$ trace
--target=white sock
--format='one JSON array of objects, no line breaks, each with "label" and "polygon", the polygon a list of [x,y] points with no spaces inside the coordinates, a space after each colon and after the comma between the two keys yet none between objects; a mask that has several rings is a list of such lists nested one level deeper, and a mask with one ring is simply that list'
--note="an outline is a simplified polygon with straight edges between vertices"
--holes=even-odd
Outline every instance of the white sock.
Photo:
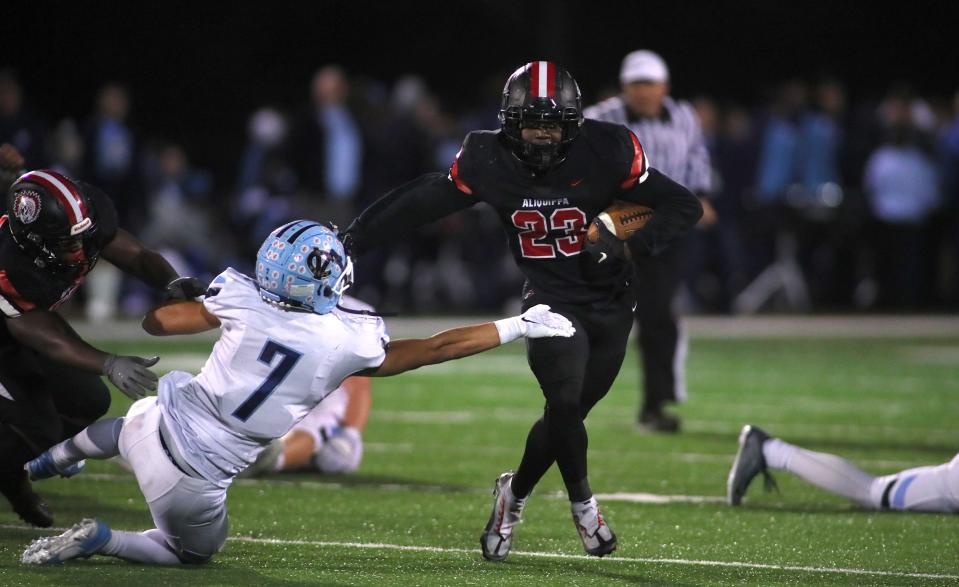
[{"label": "white sock", "polygon": [[163,533],[157,529],[153,529],[140,533],[113,530],[110,540],[101,548],[100,554],[112,556],[135,562],[150,563],[168,565],[178,565],[183,563],[168,544]]},{"label": "white sock", "polygon": [[590,509],[596,509],[598,506],[597,501],[593,495],[590,498],[582,502],[578,501],[571,501],[570,504],[571,511],[575,514],[580,514]]},{"label": "white sock", "polygon": [[101,420],[92,424],[73,437],[58,444],[50,449],[54,462],[58,468],[63,469],[69,466],[87,458],[104,459],[119,455],[118,442],[124,419],[121,417]]},{"label": "white sock", "polygon": [[278,457],[276,462],[273,468],[274,472],[280,472],[284,470],[285,464],[285,454],[281,453]]},{"label": "white sock", "polygon": [[874,498],[871,491],[875,477],[863,471],[848,461],[832,454],[810,451],[777,439],[771,439],[763,444],[763,454],[768,467],[787,471],[814,485],[834,494],[842,496],[867,507],[879,508],[879,503]]}]

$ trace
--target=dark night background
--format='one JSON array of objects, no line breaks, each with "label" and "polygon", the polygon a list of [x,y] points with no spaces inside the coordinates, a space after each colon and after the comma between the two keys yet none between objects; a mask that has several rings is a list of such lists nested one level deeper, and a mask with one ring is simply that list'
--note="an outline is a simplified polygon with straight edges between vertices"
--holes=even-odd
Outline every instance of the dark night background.
[{"label": "dark night background", "polygon": [[123,81],[133,91],[135,124],[143,131],[186,143],[193,159],[215,171],[218,181],[229,181],[242,145],[246,116],[263,104],[294,107],[306,101],[308,79],[320,64],[341,63],[349,72],[388,82],[407,72],[422,75],[452,112],[481,103],[515,66],[543,57],[563,62],[578,79],[588,103],[602,87],[614,86],[622,55],[641,46],[660,51],[671,65],[674,93],[682,97],[703,93],[724,100],[758,103],[772,83],[794,76],[836,75],[846,83],[852,99],[878,96],[895,81],[908,81],[923,93],[949,97],[959,85],[959,46],[954,38],[956,8],[953,2],[919,2],[889,10],[863,2],[567,2],[515,1],[400,3],[369,2],[172,3],[6,2],[2,17],[6,24],[0,66],[16,69],[24,85],[29,106],[51,120],[67,115],[83,119],[91,110],[95,89],[106,80]]}]

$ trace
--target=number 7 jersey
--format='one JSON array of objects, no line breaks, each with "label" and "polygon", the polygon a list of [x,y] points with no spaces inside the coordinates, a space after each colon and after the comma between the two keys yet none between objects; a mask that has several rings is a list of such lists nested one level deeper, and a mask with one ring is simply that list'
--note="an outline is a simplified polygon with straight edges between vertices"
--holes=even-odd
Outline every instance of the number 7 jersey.
[{"label": "number 7 jersey", "polygon": [[262,300],[255,281],[233,269],[226,269],[212,283],[202,304],[221,322],[221,334],[199,375],[190,379],[181,373],[171,373],[161,380],[159,400],[166,427],[187,463],[209,480],[224,484],[253,461],[262,448],[272,439],[280,437],[353,373],[382,365],[389,340],[382,319],[371,314],[338,308],[325,315],[285,310]]}]

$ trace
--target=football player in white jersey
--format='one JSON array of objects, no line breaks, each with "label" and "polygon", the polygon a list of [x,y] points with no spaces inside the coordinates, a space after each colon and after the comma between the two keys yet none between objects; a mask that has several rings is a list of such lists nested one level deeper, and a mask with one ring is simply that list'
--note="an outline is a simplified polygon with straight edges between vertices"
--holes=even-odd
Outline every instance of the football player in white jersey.
[{"label": "football player in white jersey", "polygon": [[352,264],[336,234],[318,223],[302,220],[282,226],[269,235],[258,252],[255,281],[230,267],[213,280],[203,301],[174,302],[152,310],[144,320],[144,329],[155,335],[195,333],[219,327],[222,332],[199,376],[173,371],[161,377],[158,396],[134,402],[125,418],[100,420],[27,464],[34,480],[58,475],[85,458],[110,458],[119,454],[131,465],[157,527],[141,533],[111,530],[104,522],[87,518],[62,534],[34,541],[21,556],[24,563],[49,564],[100,553],[136,562],[160,564],[204,563],[223,547],[227,537],[226,492],[234,477],[253,462],[270,440],[280,437],[350,375],[391,376],[422,366],[476,354],[521,337],[534,338],[573,335],[572,323],[541,305],[512,318],[449,330],[427,338],[390,342],[382,319],[374,314],[339,309],[337,303],[352,281]]},{"label": "football player in white jersey", "polygon": [[731,505],[739,505],[752,479],[761,473],[766,479],[767,488],[776,486],[767,469],[785,470],[818,487],[834,494],[845,497],[866,508],[880,510],[897,510],[946,513],[959,513],[959,453],[950,461],[941,465],[920,467],[878,477],[866,473],[845,459],[831,454],[811,451],[770,436],[758,427],[746,425],[739,436],[739,449],[727,481],[728,500]]},{"label": "football player in white jersey", "polygon": [[[274,472],[287,471],[316,471],[327,474],[348,474],[358,470],[363,454],[363,434],[372,404],[372,392],[371,377],[348,377],[339,387],[318,404],[284,436],[271,442],[268,448],[262,451],[255,462],[238,476],[253,477]],[[351,296],[343,295],[338,305],[340,309],[372,313],[376,312],[373,307]]]}]

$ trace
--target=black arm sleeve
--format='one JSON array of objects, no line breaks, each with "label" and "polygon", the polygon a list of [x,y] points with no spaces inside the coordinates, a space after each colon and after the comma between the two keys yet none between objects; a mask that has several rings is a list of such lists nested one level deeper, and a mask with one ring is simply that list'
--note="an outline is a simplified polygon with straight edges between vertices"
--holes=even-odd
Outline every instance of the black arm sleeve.
[{"label": "black arm sleeve", "polygon": [[472,196],[460,191],[445,173],[428,173],[389,192],[368,207],[356,218],[347,231],[353,239],[353,250],[359,255],[371,249],[396,240],[401,236],[409,233],[412,228],[432,222],[455,212],[474,205],[478,200]]},{"label": "black arm sleeve", "polygon": [[624,200],[644,205],[654,209],[655,213],[644,227],[633,234],[628,240],[628,244],[634,256],[649,256],[659,254],[672,243],[685,235],[698,221],[703,213],[702,206],[697,197],[684,187],[653,168],[650,168],[646,179],[632,188],[622,193],[620,197]]}]

